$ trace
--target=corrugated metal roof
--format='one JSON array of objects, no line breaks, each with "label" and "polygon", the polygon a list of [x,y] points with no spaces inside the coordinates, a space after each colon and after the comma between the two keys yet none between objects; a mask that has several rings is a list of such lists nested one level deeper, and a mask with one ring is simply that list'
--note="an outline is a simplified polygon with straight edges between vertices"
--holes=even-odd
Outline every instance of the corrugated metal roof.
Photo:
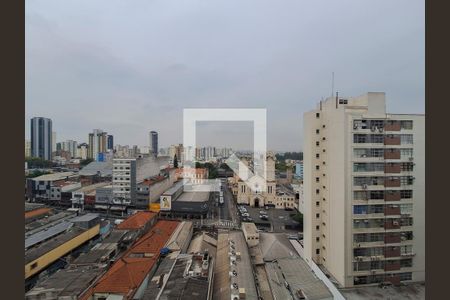
[{"label": "corrugated metal roof", "polygon": [[30,236],[25,239],[25,249],[29,248],[35,245],[61,233],[72,227],[73,226],[72,222],[64,221],[60,223],[47,229],[41,231]]}]

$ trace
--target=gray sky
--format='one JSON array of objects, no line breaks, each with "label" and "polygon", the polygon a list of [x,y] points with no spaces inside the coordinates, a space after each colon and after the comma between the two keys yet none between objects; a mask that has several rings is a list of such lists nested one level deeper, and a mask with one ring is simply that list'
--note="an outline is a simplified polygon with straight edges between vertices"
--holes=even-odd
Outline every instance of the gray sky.
[{"label": "gray sky", "polygon": [[[386,91],[388,111],[395,113],[423,113],[425,105],[424,90],[424,0],[342,0],[338,1],[262,0],[173,1],[169,0],[99,1],[26,0],[26,136],[29,139],[29,118],[35,116],[51,117],[58,142],[69,138],[84,142],[93,128],[100,128],[115,136],[115,143],[148,145],[148,130],[158,130],[161,147],[182,142],[182,108],[267,108],[268,122],[268,147],[273,150],[297,151],[302,149],[302,113],[314,108],[318,100],[331,94],[331,72],[335,71],[335,88],[344,96],[357,96],[368,91]],[[201,133],[204,144],[245,148],[252,145],[252,124],[241,123],[234,126],[202,126]]]}]

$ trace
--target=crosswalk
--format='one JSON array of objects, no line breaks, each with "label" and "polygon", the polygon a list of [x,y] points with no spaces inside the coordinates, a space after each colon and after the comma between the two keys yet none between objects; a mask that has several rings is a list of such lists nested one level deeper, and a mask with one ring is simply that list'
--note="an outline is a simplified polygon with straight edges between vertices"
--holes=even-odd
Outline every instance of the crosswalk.
[{"label": "crosswalk", "polygon": [[214,226],[224,228],[237,228],[238,226],[236,223],[230,220],[204,220],[202,223],[203,226]]}]

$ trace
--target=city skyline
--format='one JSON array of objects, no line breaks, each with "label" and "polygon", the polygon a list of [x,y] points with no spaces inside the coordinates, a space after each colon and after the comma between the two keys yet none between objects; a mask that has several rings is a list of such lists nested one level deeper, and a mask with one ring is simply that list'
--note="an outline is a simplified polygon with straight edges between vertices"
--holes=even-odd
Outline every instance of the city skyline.
[{"label": "city skyline", "polygon": [[[297,2],[277,3],[263,1],[244,3],[221,3],[175,4],[168,2],[137,3],[133,6],[89,3],[89,10],[81,9],[76,2],[27,2],[26,11],[26,120],[42,114],[53,120],[59,140],[71,139],[84,141],[86,134],[94,128],[102,128],[114,134],[121,144],[145,144],[147,130],[156,130],[160,135],[159,144],[164,145],[175,144],[182,140],[182,110],[188,107],[229,108],[268,108],[268,148],[278,151],[302,151],[302,112],[312,109],[317,101],[331,94],[331,73],[335,74],[334,90],[343,96],[360,95],[368,91],[385,91],[390,100],[387,109],[394,113],[403,111],[403,107],[408,106],[408,113],[424,113],[424,20],[423,1],[378,1],[374,4],[351,1],[346,6],[339,3],[301,3]],[[233,142],[245,144],[249,136],[243,136]],[[211,145],[218,139],[211,131]],[[164,27],[164,36],[159,29]]]}]

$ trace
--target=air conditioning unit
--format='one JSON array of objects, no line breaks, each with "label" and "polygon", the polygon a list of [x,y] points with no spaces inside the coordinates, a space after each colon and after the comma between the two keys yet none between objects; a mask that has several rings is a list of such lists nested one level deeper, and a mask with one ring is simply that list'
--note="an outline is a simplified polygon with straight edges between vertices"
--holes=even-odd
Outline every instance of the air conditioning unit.
[{"label": "air conditioning unit", "polygon": [[377,129],[377,127],[373,126],[371,128],[372,133],[373,131],[374,133]]},{"label": "air conditioning unit", "polygon": [[382,127],[378,128],[378,129],[380,133],[384,131],[384,129],[385,128]]},{"label": "air conditioning unit", "polygon": [[414,157],[409,157],[409,159],[408,157],[409,161],[413,161],[414,159]]},{"label": "air conditioning unit", "polygon": [[399,224],[399,222],[398,221],[394,221],[391,223],[395,226],[398,226]]},{"label": "air conditioning unit", "polygon": [[364,190],[367,190],[368,186],[367,184],[363,184],[362,187]]}]

